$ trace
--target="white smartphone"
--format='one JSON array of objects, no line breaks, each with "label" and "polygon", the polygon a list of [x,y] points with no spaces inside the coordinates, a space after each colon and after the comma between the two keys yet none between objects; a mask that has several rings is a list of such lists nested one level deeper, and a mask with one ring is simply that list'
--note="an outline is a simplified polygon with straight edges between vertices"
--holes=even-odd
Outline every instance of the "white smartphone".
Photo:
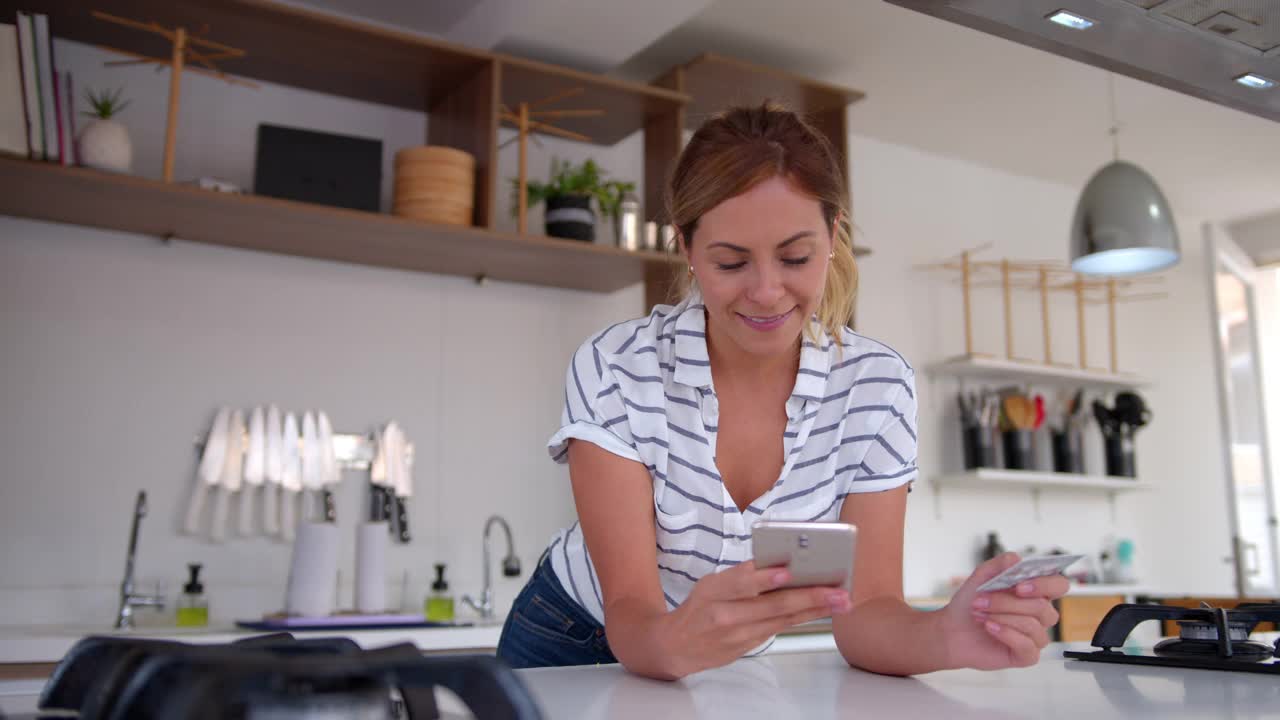
[{"label": "white smartphone", "polygon": [[783,587],[826,586],[840,587],[851,593],[857,532],[853,524],[834,522],[794,522],[762,521],[753,525],[752,538],[754,560],[757,568],[786,566],[792,577]]}]

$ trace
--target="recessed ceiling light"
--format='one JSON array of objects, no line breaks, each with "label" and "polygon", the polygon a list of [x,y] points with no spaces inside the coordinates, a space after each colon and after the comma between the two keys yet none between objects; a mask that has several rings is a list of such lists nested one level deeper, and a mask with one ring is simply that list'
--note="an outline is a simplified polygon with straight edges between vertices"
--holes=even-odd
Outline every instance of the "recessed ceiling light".
[{"label": "recessed ceiling light", "polygon": [[1265,77],[1252,73],[1247,73],[1233,79],[1238,83],[1247,87],[1258,89],[1268,89],[1275,86],[1276,82]]},{"label": "recessed ceiling light", "polygon": [[1085,30],[1090,28],[1095,25],[1095,21],[1063,9],[1060,9],[1047,16],[1048,20],[1068,28],[1079,30]]}]

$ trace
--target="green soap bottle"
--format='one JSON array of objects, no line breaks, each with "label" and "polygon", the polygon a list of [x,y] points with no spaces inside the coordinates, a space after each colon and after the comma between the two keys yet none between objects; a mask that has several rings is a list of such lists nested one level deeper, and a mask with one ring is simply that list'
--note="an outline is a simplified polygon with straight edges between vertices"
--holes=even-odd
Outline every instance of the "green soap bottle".
[{"label": "green soap bottle", "polygon": [[183,594],[179,597],[176,613],[176,625],[184,627],[200,627],[208,625],[208,603],[203,591],[203,586],[197,577],[202,566],[199,562],[189,564],[190,577],[183,589]]},{"label": "green soap bottle", "polygon": [[435,564],[436,578],[431,587],[432,592],[427,598],[425,611],[426,619],[432,622],[453,622],[455,613],[454,599],[448,592],[449,587],[447,582],[444,578],[446,564]]}]

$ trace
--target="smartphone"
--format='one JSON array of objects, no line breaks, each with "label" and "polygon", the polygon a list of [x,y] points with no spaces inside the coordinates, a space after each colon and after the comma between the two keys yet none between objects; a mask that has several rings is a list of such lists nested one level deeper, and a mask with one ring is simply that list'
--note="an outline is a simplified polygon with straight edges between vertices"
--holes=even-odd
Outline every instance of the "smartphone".
[{"label": "smartphone", "polygon": [[793,577],[782,587],[828,586],[840,587],[851,593],[857,530],[853,524],[834,522],[794,522],[762,521],[753,525],[752,538],[754,560],[757,568],[786,566]]}]

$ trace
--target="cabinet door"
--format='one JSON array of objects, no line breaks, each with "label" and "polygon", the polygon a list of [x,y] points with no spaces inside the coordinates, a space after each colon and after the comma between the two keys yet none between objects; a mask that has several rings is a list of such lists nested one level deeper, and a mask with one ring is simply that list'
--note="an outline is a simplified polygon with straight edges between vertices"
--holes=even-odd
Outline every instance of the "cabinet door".
[{"label": "cabinet door", "polygon": [[1059,619],[1057,640],[1064,642],[1090,641],[1102,619],[1111,608],[1124,602],[1124,595],[1107,595],[1103,596],[1065,596],[1058,601]]}]

